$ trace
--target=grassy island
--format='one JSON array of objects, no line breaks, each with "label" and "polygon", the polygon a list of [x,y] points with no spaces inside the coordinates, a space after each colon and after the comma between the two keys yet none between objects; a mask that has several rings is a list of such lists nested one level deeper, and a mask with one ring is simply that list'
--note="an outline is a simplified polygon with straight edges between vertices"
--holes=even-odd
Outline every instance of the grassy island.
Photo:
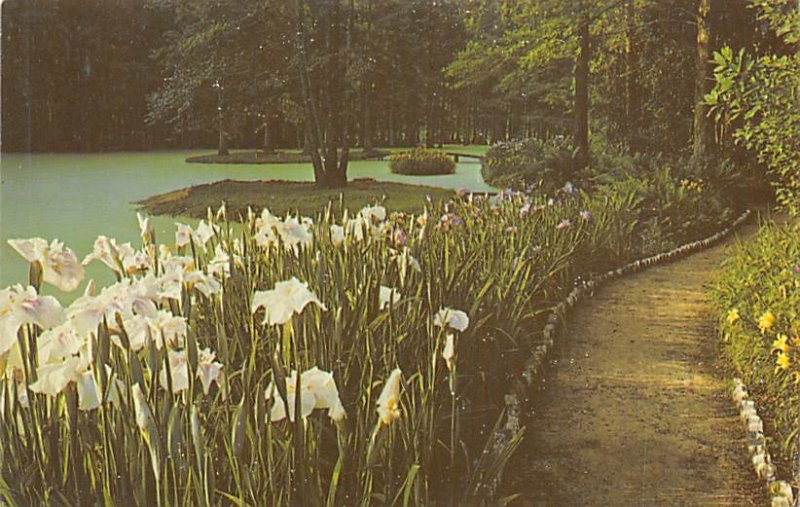
[{"label": "grassy island", "polygon": [[448,199],[455,194],[452,190],[433,187],[362,179],[352,180],[346,187],[333,189],[317,187],[313,182],[269,181],[240,181],[228,179],[218,182],[193,186],[153,196],[137,203],[149,214],[161,215],[205,217],[208,206],[216,207],[224,201],[232,217],[246,214],[247,207],[251,206],[255,211],[266,207],[276,214],[284,214],[288,211],[311,215],[321,210],[331,202],[339,209],[338,203],[341,199],[346,209],[357,210],[369,204],[381,201],[388,210],[414,213],[422,210],[428,198],[435,201]]}]

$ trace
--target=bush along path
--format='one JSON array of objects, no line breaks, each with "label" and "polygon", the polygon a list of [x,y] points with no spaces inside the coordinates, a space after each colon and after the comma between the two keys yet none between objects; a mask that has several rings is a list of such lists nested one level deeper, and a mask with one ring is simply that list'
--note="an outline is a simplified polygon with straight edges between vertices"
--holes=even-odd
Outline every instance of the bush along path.
[{"label": "bush along path", "polygon": [[[509,466],[505,489],[520,493],[519,505],[761,505],[766,499],[752,473],[746,450],[747,440],[726,388],[706,285],[712,281],[725,249],[719,245],[670,264],[661,265],[598,290],[594,298],[580,305],[555,341],[560,349],[548,357],[550,365],[536,384],[539,388],[527,405],[532,409],[521,415],[521,424],[527,427],[525,439]],[[701,249],[723,238],[716,234],[709,242],[697,242],[668,256],[649,259],[599,277],[597,283]],[[560,318],[552,317],[544,335],[557,332]],[[546,347],[535,352],[532,362],[548,353]],[[561,316],[570,305],[569,298],[559,309]],[[539,372],[529,371],[528,380]],[[749,226],[741,234],[753,233]]]}]

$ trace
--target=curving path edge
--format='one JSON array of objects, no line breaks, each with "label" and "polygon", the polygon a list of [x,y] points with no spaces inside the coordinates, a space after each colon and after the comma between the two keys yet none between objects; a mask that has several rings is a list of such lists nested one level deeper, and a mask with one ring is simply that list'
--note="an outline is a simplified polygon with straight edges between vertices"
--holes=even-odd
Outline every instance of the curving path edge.
[{"label": "curving path edge", "polygon": [[[726,388],[706,285],[712,281],[724,251],[724,243],[671,264],[655,267],[617,281],[598,290],[595,297],[578,305],[559,341],[561,349],[550,361],[558,364],[548,370],[525,418],[526,437],[508,470],[507,491],[522,493],[517,505],[582,505],[615,506],[686,505],[743,506],[764,504],[765,496],[752,474],[746,451],[746,438]],[[745,235],[753,233],[754,225],[743,229]]]}]

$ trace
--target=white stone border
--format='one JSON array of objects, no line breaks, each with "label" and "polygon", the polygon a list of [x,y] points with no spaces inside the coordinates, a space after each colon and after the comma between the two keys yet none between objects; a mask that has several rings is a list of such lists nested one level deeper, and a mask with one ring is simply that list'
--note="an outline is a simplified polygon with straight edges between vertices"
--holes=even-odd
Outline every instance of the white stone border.
[{"label": "white stone border", "polygon": [[[506,417],[505,424],[492,434],[486,453],[497,455],[505,445],[520,434],[522,427],[520,419],[523,404],[527,399],[527,392],[541,377],[546,367],[548,355],[552,352],[557,334],[565,328],[567,312],[586,296],[592,297],[595,288],[625,275],[643,270],[652,266],[669,263],[714,245],[727,237],[751,216],[752,211],[747,209],[727,227],[706,238],[684,244],[671,250],[630,262],[615,270],[611,270],[586,281],[582,281],[560,302],[550,311],[542,332],[542,341],[535,345],[530,356],[526,362],[520,379],[512,383],[510,391],[504,398]],[[501,469],[495,484],[485,485],[492,497],[501,482],[503,473]],[[783,507],[784,504],[772,504],[776,507]]]},{"label": "white stone border", "polygon": [[771,495],[771,507],[790,507],[794,505],[795,494],[790,484],[777,478],[777,469],[773,463],[766,445],[763,422],[757,411],[755,403],[749,396],[747,388],[738,377],[733,379],[734,385],[732,396],[738,408],[740,417],[747,431],[748,449],[753,466],[757,476],[765,482],[767,490]]}]

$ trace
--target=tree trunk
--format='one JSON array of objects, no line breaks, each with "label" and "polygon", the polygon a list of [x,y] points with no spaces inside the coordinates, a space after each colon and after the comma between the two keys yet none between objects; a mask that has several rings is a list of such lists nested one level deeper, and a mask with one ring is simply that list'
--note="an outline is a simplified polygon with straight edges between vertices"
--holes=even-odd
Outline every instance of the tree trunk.
[{"label": "tree trunk", "polygon": [[361,104],[362,114],[362,124],[361,145],[364,152],[372,151],[373,147],[372,122],[370,107],[372,102],[369,99],[369,90],[364,90],[362,94]]},{"label": "tree trunk", "polygon": [[587,166],[589,162],[589,70],[591,55],[590,28],[587,20],[582,20],[579,29],[579,51],[576,59],[575,66],[574,130],[574,141],[576,145],[575,169],[579,170]]},{"label": "tree trunk", "polygon": [[229,154],[226,141],[226,136],[224,130],[223,98],[223,88],[218,79],[214,85],[217,91],[218,133],[218,156],[225,156]]},{"label": "tree trunk", "polygon": [[223,127],[223,117],[220,111],[218,121],[219,121],[218,144],[218,156],[225,156],[229,154],[229,151],[227,147],[226,138]]},{"label": "tree trunk", "polygon": [[306,131],[305,126],[301,128],[300,124],[293,125],[294,129],[295,138],[296,146],[297,148],[301,149],[303,154],[308,154],[306,147],[306,143],[305,132]]},{"label": "tree trunk", "polygon": [[513,110],[511,103],[509,103],[507,107],[506,116],[505,128],[504,139],[505,141],[509,141],[512,136]]},{"label": "tree trunk", "polygon": [[265,154],[269,154],[275,152],[271,144],[270,135],[270,126],[269,122],[265,119],[263,126],[263,145],[262,149]]},{"label": "tree trunk", "polygon": [[389,105],[388,118],[388,142],[390,147],[396,147],[396,137],[394,115],[394,104]]},{"label": "tree trunk", "polygon": [[693,158],[698,161],[704,159],[708,154],[711,143],[711,134],[710,127],[711,123],[707,117],[707,111],[704,101],[704,97],[708,90],[708,76],[710,53],[709,47],[711,30],[710,21],[711,0],[699,0],[697,14],[696,72],[695,77],[695,100],[693,130]]},{"label": "tree trunk", "polygon": [[638,86],[639,81],[638,70],[638,55],[634,40],[635,12],[634,0],[627,0],[625,17],[626,23],[625,64],[626,73],[625,84],[625,114],[626,136],[629,147],[632,152],[638,152],[642,149],[640,141],[641,104],[640,93]]},{"label": "tree trunk", "polygon": [[299,67],[301,91],[306,119],[305,124],[306,128],[305,145],[311,158],[316,183],[325,185],[325,169],[323,160],[319,150],[322,133],[316,108],[311,94],[311,90],[305,31],[305,12],[302,0],[296,0],[295,4],[297,11],[296,47],[300,63]]},{"label": "tree trunk", "polygon": [[[370,152],[373,148],[372,117],[370,109],[372,105],[372,74],[369,70],[370,65],[367,65],[368,70],[361,87],[361,108],[362,118],[361,145],[364,152]],[[372,21],[372,0],[368,0],[367,5],[366,22],[365,39],[364,44],[367,55],[370,55],[371,47]],[[370,61],[368,56],[367,61]]]}]

